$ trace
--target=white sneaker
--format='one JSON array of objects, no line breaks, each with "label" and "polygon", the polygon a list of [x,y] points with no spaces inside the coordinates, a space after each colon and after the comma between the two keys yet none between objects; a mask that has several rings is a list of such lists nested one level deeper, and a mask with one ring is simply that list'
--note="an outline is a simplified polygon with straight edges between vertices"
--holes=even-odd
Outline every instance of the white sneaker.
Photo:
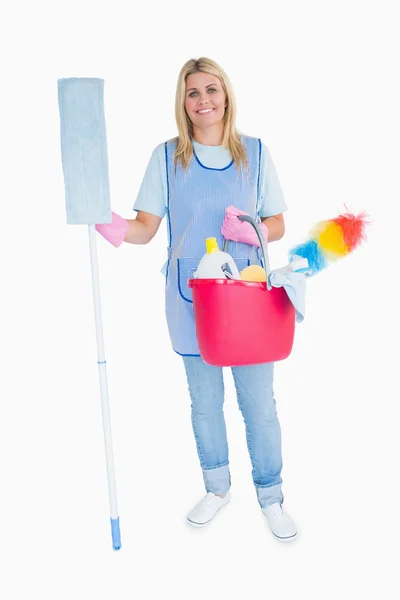
[{"label": "white sneaker", "polygon": [[209,491],[204,497],[194,508],[188,515],[187,518],[190,524],[196,526],[201,526],[211,521],[220,508],[229,502],[230,498],[229,490],[224,497],[217,496]]},{"label": "white sneaker", "polygon": [[291,541],[295,539],[297,534],[296,526],[293,520],[284,510],[280,503],[275,503],[262,510],[266,517],[267,517],[268,523],[273,534],[281,541]]}]

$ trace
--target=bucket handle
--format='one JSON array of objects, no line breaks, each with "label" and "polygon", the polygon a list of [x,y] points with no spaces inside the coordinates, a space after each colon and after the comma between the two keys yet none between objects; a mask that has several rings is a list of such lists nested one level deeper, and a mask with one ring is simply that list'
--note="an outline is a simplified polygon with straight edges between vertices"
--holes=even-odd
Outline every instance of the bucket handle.
[{"label": "bucket handle", "polygon": [[[241,221],[245,221],[251,224],[255,230],[259,240],[263,256],[264,262],[264,269],[266,273],[266,281],[267,289],[271,291],[271,285],[269,281],[270,267],[269,263],[269,259],[267,245],[260,230],[258,223],[251,217],[247,215],[238,215],[238,219]],[[223,248],[224,252],[228,252],[229,240],[226,239]]]}]

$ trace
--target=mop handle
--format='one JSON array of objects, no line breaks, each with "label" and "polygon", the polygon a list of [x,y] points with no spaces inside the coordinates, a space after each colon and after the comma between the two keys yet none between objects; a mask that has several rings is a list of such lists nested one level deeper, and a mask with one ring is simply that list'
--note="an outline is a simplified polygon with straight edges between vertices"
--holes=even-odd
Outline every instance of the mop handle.
[{"label": "mop handle", "polygon": [[97,254],[95,225],[88,225],[89,239],[93,294],[96,331],[99,376],[104,437],[109,498],[111,521],[111,529],[113,545],[114,550],[119,550],[121,545],[118,510],[117,503],[112,443],[111,427],[107,380],[106,364],[103,338],[98,267]]},{"label": "mop handle", "polygon": [[[238,215],[238,219],[241,221],[245,221],[251,224],[254,228],[258,237],[264,259],[264,269],[266,273],[266,281],[267,289],[269,290],[273,289],[269,281],[270,269],[269,258],[267,246],[264,239],[259,227],[256,221],[251,217],[247,215]],[[224,252],[228,252],[229,240],[226,239],[223,248]]]}]

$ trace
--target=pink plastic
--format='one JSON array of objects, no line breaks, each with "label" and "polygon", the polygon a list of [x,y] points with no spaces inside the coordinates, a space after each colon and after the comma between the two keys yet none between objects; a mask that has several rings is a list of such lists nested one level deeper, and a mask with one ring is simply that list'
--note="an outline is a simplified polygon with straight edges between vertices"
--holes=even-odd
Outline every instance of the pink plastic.
[{"label": "pink plastic", "polygon": [[249,282],[227,279],[189,279],[188,286],[192,289],[197,339],[201,356],[206,363],[216,366],[237,366],[279,361],[288,357],[293,347],[295,324],[295,309],[283,287],[268,290],[265,282]]},{"label": "pink plastic", "polygon": [[117,214],[112,211],[112,222],[105,224],[97,224],[95,227],[98,232],[109,242],[116,247],[118,247],[121,245],[125,238],[129,228],[129,223],[124,219]]},{"label": "pink plastic", "polygon": [[[239,220],[238,215],[248,215],[245,212],[232,206],[228,206],[225,211],[225,216],[221,230],[223,237],[227,240],[244,243],[258,247],[260,247],[260,242],[255,229],[249,222]],[[268,243],[268,229],[264,223],[258,223],[257,225],[264,239],[265,243]]]}]

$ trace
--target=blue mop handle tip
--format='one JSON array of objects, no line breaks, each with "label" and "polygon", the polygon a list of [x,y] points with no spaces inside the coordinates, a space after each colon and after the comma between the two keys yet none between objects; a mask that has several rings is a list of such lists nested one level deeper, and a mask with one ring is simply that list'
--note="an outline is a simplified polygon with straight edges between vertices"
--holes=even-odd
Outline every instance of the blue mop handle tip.
[{"label": "blue mop handle tip", "polygon": [[116,550],[120,550],[121,546],[120,526],[119,525],[119,517],[115,518],[117,519],[111,519],[111,529],[112,533],[113,549]]}]

